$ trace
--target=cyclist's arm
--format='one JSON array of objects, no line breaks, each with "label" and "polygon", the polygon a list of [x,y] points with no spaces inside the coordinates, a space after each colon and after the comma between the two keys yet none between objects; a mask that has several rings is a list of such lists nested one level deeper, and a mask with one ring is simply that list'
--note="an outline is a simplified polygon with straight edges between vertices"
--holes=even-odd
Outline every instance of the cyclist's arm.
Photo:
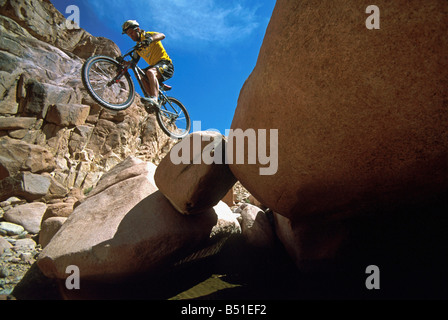
[{"label": "cyclist's arm", "polygon": [[153,33],[148,33],[144,36],[146,36],[146,39],[152,39],[152,42],[155,42],[164,40],[166,36],[162,33],[152,32]]},{"label": "cyclist's arm", "polygon": [[137,52],[138,51],[134,51],[132,57],[136,64],[137,63],[138,63],[141,57],[140,56]]}]

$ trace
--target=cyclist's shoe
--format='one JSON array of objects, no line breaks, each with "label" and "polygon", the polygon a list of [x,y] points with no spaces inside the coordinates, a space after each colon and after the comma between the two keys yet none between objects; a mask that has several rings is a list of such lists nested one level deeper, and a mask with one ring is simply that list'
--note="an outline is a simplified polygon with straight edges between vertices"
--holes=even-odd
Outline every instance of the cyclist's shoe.
[{"label": "cyclist's shoe", "polygon": [[148,110],[154,110],[159,109],[159,104],[156,97],[152,97],[146,98],[148,97],[142,97],[141,99],[145,106]]}]

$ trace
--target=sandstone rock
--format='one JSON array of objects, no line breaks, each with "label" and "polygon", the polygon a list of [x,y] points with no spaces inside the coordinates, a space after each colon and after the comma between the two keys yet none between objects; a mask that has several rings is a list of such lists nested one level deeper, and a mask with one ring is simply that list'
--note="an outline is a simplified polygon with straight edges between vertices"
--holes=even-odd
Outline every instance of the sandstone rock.
[{"label": "sandstone rock", "polygon": [[82,58],[86,59],[94,55],[106,55],[112,57],[117,57],[121,55],[120,50],[114,42],[106,38],[102,37],[94,37],[90,35],[86,35],[81,41],[77,43],[76,47],[73,49],[73,53]]},{"label": "sandstone rock", "polygon": [[98,121],[98,122],[86,147],[92,150],[97,154],[106,154],[119,145],[120,141],[120,135],[116,129],[116,125],[112,122],[107,120],[102,119]]},{"label": "sandstone rock", "polygon": [[0,257],[6,249],[11,249],[12,247],[12,245],[5,239],[1,236],[0,237]]},{"label": "sandstone rock", "polygon": [[65,269],[69,265],[77,265],[82,271],[82,277],[98,280],[108,279],[115,280],[128,275],[154,270],[168,266],[202,248],[207,247],[233,233],[239,232],[239,225],[228,207],[219,206],[219,210],[211,209],[202,215],[182,216],[172,207],[167,199],[155,187],[153,178],[154,170],[153,165],[130,158],[102,177],[94,190],[74,211],[39,256],[38,265],[47,277],[66,279]]},{"label": "sandstone rock", "polygon": [[25,231],[23,227],[19,225],[13,223],[7,222],[2,221],[1,223],[0,221],[0,230],[6,232],[6,234],[11,235],[19,235]]},{"label": "sandstone rock", "polygon": [[36,245],[36,242],[33,240],[29,238],[22,238],[24,239],[19,239],[14,242],[14,250],[18,251],[19,250],[31,250],[35,249]]},{"label": "sandstone rock", "polygon": [[[45,116],[45,112],[40,112],[46,109],[47,103],[56,98],[60,97],[65,99],[66,95],[65,92],[70,93],[70,101],[54,101],[51,103],[79,103],[79,89],[82,85],[78,75],[82,66],[82,60],[47,43],[40,41],[35,38],[15,21],[5,16],[0,15],[0,28],[2,32],[2,40],[0,44],[1,49],[0,54],[1,58],[0,70],[17,75],[21,75],[17,84],[17,94],[16,98],[19,103],[18,110]],[[32,83],[37,84],[33,95],[34,88],[30,87]],[[37,100],[32,102],[34,96]],[[45,32],[49,29],[46,27]]]},{"label": "sandstone rock", "polygon": [[[196,132],[189,135],[173,148],[167,156],[162,160],[157,169],[155,176],[155,180],[158,187],[180,213],[185,214],[192,214],[199,213],[214,206],[226,195],[229,190],[237,181],[230,171],[224,159],[225,155],[225,139],[221,134],[214,132]],[[217,156],[216,160],[208,161],[203,157],[207,154],[209,158]],[[183,158],[182,162],[179,157]]]},{"label": "sandstone rock", "polygon": [[[71,103],[75,104],[79,100],[74,90],[75,89],[45,83],[41,83],[33,79],[30,79],[27,84],[26,102],[25,103],[24,111],[29,114],[34,114],[46,118],[48,110],[51,105],[58,104],[66,104]],[[53,118],[59,119],[53,113]],[[63,115],[67,117],[68,113]]]},{"label": "sandstone rock", "polygon": [[349,237],[349,228],[343,221],[318,218],[314,219],[292,220],[274,212],[275,228],[276,234],[297,266],[304,271],[316,270],[338,256],[340,248]]},{"label": "sandstone rock", "polygon": [[43,128],[42,131],[47,137],[46,147],[59,158],[62,157],[69,152],[68,144],[70,140],[71,130],[65,127],[60,126],[50,123],[46,123]]},{"label": "sandstone rock", "polygon": [[364,23],[367,16],[356,0],[339,6],[328,0],[304,2],[282,0],[277,2],[255,69],[242,88],[231,129],[278,129],[278,172],[270,176],[260,176],[259,169],[263,165],[230,164],[231,171],[251,193],[265,205],[288,218],[302,217],[326,213],[356,213],[373,204],[387,206],[396,201],[422,198],[448,188],[448,115],[446,111],[448,63],[444,58],[448,49],[448,40],[445,36],[448,25],[444,12],[448,10],[447,1],[430,0],[423,5],[401,1],[384,4],[384,8],[391,19],[382,30],[368,30]]},{"label": "sandstone rock", "polygon": [[90,107],[85,105],[73,104],[57,104],[51,106],[49,110],[47,115],[46,120],[59,126],[78,126],[84,124],[89,114]]},{"label": "sandstone rock", "polygon": [[[147,179],[151,186],[151,190],[155,188],[157,189],[156,185],[154,181],[154,176],[156,169],[155,165],[151,163],[147,163],[134,157],[129,157],[103,175],[96,186],[89,195],[89,198],[94,196],[104,191],[110,187],[118,184],[122,182],[133,178],[134,177],[144,176]],[[85,198],[80,201],[88,200]]]},{"label": "sandstone rock", "polygon": [[69,192],[67,188],[60,183],[52,176],[48,173],[43,173],[42,176],[47,177],[50,181],[50,185],[47,192],[45,196],[45,200],[48,201],[52,199],[57,199],[64,198],[68,193]]},{"label": "sandstone rock", "polygon": [[30,233],[36,234],[40,232],[41,221],[47,207],[45,203],[34,202],[36,203],[31,203],[17,206],[13,208],[5,213],[4,217],[6,221],[20,225],[24,227],[24,229]]},{"label": "sandstone rock", "polygon": [[73,155],[78,152],[80,152],[84,149],[87,144],[88,143],[93,131],[94,127],[95,126],[89,125],[78,125],[73,131],[71,135],[70,140],[68,145],[70,153]]},{"label": "sandstone rock", "polygon": [[24,200],[13,196],[0,203],[0,207],[14,206],[17,205],[25,204],[27,202]]},{"label": "sandstone rock", "polygon": [[42,147],[11,139],[0,141],[0,180],[6,177],[14,175],[18,172],[24,170],[28,170],[34,173],[44,172],[48,172],[54,169],[55,166],[54,157],[48,150]]},{"label": "sandstone rock", "polygon": [[274,233],[273,228],[270,223],[265,212],[259,208],[253,205],[249,204],[244,204],[239,207],[237,211],[241,216],[239,219],[242,231],[242,235],[247,243],[252,246],[260,248],[273,248],[275,243],[275,237]]},{"label": "sandstone rock", "polygon": [[61,217],[65,218],[69,216],[73,212],[74,208],[75,202],[70,202],[60,201],[60,202],[49,204],[47,204],[47,209],[42,219],[42,223],[48,219],[56,217]]},{"label": "sandstone rock", "polygon": [[8,136],[12,138],[21,140],[22,139],[26,137],[29,132],[29,131],[25,129],[20,129],[22,130],[15,130],[8,132]]},{"label": "sandstone rock", "polygon": [[46,247],[53,237],[59,230],[65,222],[68,219],[65,217],[50,217],[42,222],[40,234],[39,232],[39,243],[42,247],[42,248]]},{"label": "sandstone rock", "polygon": [[21,188],[18,194],[19,196],[23,196],[26,199],[30,201],[36,200],[47,195],[51,185],[51,180],[49,177],[26,172],[21,174],[20,173],[21,179]]},{"label": "sandstone rock", "polygon": [[13,177],[8,177],[0,181],[0,200],[4,200],[12,196],[20,196],[29,201],[38,200],[46,196],[50,188],[51,184],[51,180],[49,177],[33,174],[29,172],[20,173]]},{"label": "sandstone rock", "polygon": [[9,130],[26,129],[30,129],[36,122],[36,118],[18,117],[6,117],[4,118],[0,118],[0,130]]},{"label": "sandstone rock", "polygon": [[18,103],[17,99],[16,94],[18,90],[17,85],[19,81],[17,73],[11,73],[0,71],[0,83],[2,83],[2,87],[0,89],[0,96],[3,98],[0,102],[0,114],[5,115],[15,115],[18,111]]}]

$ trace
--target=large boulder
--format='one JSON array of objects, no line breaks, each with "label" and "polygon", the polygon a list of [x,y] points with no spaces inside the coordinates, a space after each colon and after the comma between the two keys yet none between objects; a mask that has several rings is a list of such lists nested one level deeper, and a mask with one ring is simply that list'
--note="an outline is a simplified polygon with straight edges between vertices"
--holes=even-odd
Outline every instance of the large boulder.
[{"label": "large boulder", "polygon": [[231,129],[278,129],[278,171],[272,175],[260,175],[259,170],[264,164],[251,165],[231,163],[230,168],[239,181],[262,203],[276,212],[289,218],[323,214],[341,214],[354,213],[372,205],[387,205],[393,202],[423,198],[448,187],[448,115],[446,111],[448,68],[448,40],[446,33],[448,22],[444,13],[448,10],[448,1],[432,0],[423,3],[400,1],[375,3],[380,9],[381,26],[379,30],[367,30],[365,22],[369,16],[364,7],[354,0],[336,6],[333,1],[295,1],[279,0],[276,5],[254,70],[242,88]]},{"label": "large boulder", "polygon": [[178,211],[183,214],[196,214],[207,210],[216,205],[228,192],[236,182],[236,180],[225,161],[225,146],[226,142],[224,136],[216,132],[195,132],[188,136],[172,148],[168,155],[163,159],[157,168],[155,176],[155,181],[159,189],[169,200]]},{"label": "large boulder", "polygon": [[39,256],[38,265],[46,277],[65,279],[67,266],[76,265],[84,279],[95,280],[119,280],[135,274],[158,270],[187,258],[197,251],[214,245],[233,233],[240,232],[240,228],[235,216],[227,206],[222,203],[201,215],[185,216],[178,213],[154,184],[155,165],[132,158],[129,158],[104,176],[90,195],[80,203],[47,245]]},{"label": "large boulder", "polygon": [[[258,160],[254,165],[247,160],[255,154],[246,154],[244,165],[237,163],[233,157],[229,159],[231,171],[253,196],[276,213],[276,228],[278,236],[298,266],[309,266],[337,257],[350,234],[347,218],[373,213],[381,220],[380,212],[395,213],[390,209],[410,202],[418,203],[448,188],[448,114],[447,110],[448,40],[446,36],[448,1],[432,0],[421,3],[401,0],[392,2],[380,1],[376,3],[380,10],[380,29],[369,30],[366,26],[366,7],[353,0],[336,5],[334,1],[296,1],[278,0],[276,5],[254,70],[242,88],[228,141],[236,141],[241,133],[261,133],[261,129],[278,130],[278,142],[267,139],[267,154],[278,159],[278,170],[270,175],[260,175],[265,164]],[[259,134],[250,143],[265,142]]]},{"label": "large boulder", "polygon": [[9,222],[17,224],[23,226],[26,231],[33,234],[38,234],[41,228],[41,222],[45,212],[47,208],[46,204],[38,202],[34,202],[17,206],[7,211],[4,216],[5,220]]}]

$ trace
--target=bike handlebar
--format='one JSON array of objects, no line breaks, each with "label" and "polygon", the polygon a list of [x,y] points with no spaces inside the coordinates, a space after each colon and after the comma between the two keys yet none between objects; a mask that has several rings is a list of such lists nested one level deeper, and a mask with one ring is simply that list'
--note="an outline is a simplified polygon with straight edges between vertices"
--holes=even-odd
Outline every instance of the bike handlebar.
[{"label": "bike handlebar", "polygon": [[142,48],[145,47],[149,46],[151,42],[150,42],[147,40],[140,42],[129,50],[123,57],[130,56],[133,52]]},{"label": "bike handlebar", "polygon": [[130,56],[133,61],[134,59],[134,57],[132,57],[133,52],[147,46],[149,46],[150,42],[147,40],[140,42],[129,50],[126,54],[118,57],[115,59],[120,63],[122,63],[123,62],[125,57]]}]

